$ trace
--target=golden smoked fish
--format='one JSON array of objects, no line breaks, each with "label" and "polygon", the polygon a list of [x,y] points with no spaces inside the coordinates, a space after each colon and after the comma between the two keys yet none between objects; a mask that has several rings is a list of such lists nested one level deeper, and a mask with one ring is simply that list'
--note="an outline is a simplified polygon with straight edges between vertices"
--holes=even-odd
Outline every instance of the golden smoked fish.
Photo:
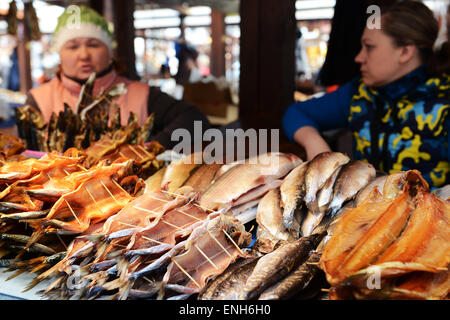
[{"label": "golden smoked fish", "polygon": [[332,281],[332,277],[339,272],[339,267],[348,254],[352,251],[366,233],[392,203],[393,200],[383,198],[381,194],[375,189],[374,189],[369,197],[358,207],[350,209],[344,213],[340,214],[340,219],[334,226],[333,234],[327,242],[323,251],[321,259],[319,263],[320,268],[325,272],[328,281]]},{"label": "golden smoked fish", "polygon": [[[376,257],[384,252],[401,233],[407,222],[411,212],[411,206],[408,193],[404,192],[397,197],[392,203],[372,225],[364,234],[353,249],[347,254],[340,265],[336,269],[333,274],[327,273],[327,280],[331,285],[335,285],[362,268],[366,267],[374,261]],[[337,236],[335,231],[334,236]]]},{"label": "golden smoked fish", "polygon": [[161,182],[161,187],[168,185],[168,191],[173,192],[182,186],[190,176],[193,170],[198,167],[202,164],[202,154],[197,153],[193,153],[182,158],[178,160],[171,162],[167,167]]}]

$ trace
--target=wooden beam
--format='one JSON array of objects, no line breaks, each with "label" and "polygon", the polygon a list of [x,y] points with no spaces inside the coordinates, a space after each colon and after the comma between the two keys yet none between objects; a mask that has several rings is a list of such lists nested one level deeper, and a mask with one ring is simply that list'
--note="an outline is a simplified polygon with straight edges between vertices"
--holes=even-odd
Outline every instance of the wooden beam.
[{"label": "wooden beam", "polygon": [[124,67],[124,72],[120,73],[132,80],[138,80],[139,78],[136,69],[135,63],[136,59],[134,45],[134,34],[135,36],[134,20],[135,0],[112,0],[113,14],[114,34],[117,45],[115,52],[115,56],[120,64]]},{"label": "wooden beam", "polygon": [[264,1],[254,0],[241,1],[241,26],[240,57],[241,61],[240,82],[240,117],[245,127],[262,128],[281,128],[281,118],[284,111],[293,101],[295,73],[295,33],[296,29],[295,12],[295,5],[293,1],[286,1],[268,0]]},{"label": "wooden beam", "polygon": [[[19,70],[20,86],[20,93],[26,94],[32,87],[31,65],[30,50],[30,36],[29,29],[25,25],[25,20],[21,19],[19,22],[17,32],[17,49]],[[23,10],[28,10],[31,3],[26,3]]]},{"label": "wooden beam", "polygon": [[289,142],[282,129],[282,117],[287,107],[294,102],[295,76],[295,44],[296,34],[295,1],[261,0],[246,0],[240,2],[241,29],[240,48],[240,74],[239,97],[239,114],[241,125],[244,129],[252,128],[259,129],[279,129],[280,137],[280,151],[291,152],[304,158],[304,150],[298,146]]},{"label": "wooden beam", "polygon": [[212,40],[211,47],[211,51],[210,66],[211,74],[216,77],[220,77],[225,76],[225,44],[224,40],[225,30],[225,23],[224,19],[225,17],[224,13],[215,9],[212,9],[211,14],[211,36]]}]

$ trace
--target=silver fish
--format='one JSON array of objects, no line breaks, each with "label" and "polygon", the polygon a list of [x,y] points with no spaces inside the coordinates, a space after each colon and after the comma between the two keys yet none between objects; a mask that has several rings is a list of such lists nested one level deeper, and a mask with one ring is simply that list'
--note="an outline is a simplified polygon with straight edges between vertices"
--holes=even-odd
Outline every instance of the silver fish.
[{"label": "silver fish", "polygon": [[199,300],[233,300],[237,298],[243,285],[244,285],[256,264],[259,258],[257,256],[241,259],[230,265],[223,273],[207,284],[207,286],[200,293],[198,297]]},{"label": "silver fish", "polygon": [[313,252],[305,263],[301,264],[298,268],[293,271],[286,277],[280,282],[264,291],[259,298],[259,300],[275,300],[288,299],[297,294],[306,288],[307,288],[311,281],[320,271],[317,265],[320,259],[321,254],[317,252]]},{"label": "silver fish", "polygon": [[280,204],[283,209],[282,218],[283,216],[283,225],[286,229],[290,229],[298,231],[299,225],[295,223],[294,215],[296,210],[303,199],[305,192],[304,184],[305,176],[306,171],[308,166],[308,162],[303,162],[291,171],[284,179],[280,187]]},{"label": "silver fish", "polygon": [[283,213],[280,204],[281,197],[280,194],[280,189],[277,188],[270,191],[262,198],[258,206],[256,220],[258,224],[258,228],[262,227],[269,231],[272,236],[279,240],[289,240],[290,235],[285,229],[283,225]]},{"label": "silver fish", "polygon": [[[235,205],[237,200],[251,190],[259,190],[257,188],[275,181],[287,175],[287,174],[302,160],[293,154],[273,153],[259,156],[255,163],[250,162],[242,164],[237,164],[220,176],[216,181],[209,186],[201,196],[199,201],[201,206],[212,210],[216,210],[227,206],[231,207]],[[247,201],[251,201],[263,194],[258,193],[254,198],[247,197]]]},{"label": "silver fish", "polygon": [[318,212],[317,197],[317,193],[325,184],[335,171],[339,167],[349,162],[350,158],[344,154],[339,152],[323,152],[311,160],[305,174],[305,186],[306,190],[305,199],[305,203],[308,208],[314,212]]},{"label": "silver fish", "polygon": [[320,223],[325,215],[325,211],[314,212],[309,210],[305,218],[302,223],[301,228],[301,235],[305,237],[311,235],[314,230]]},{"label": "silver fish", "polygon": [[286,243],[275,250],[259,259],[252,273],[249,277],[239,296],[239,300],[249,300],[257,298],[266,289],[283,278],[294,268],[305,261],[308,257],[311,250],[314,250],[325,234],[315,234],[308,237],[303,237],[295,241]]},{"label": "silver fish", "polygon": [[360,189],[367,185],[376,175],[376,169],[370,164],[361,160],[357,160],[348,164],[343,167],[335,184],[333,198],[329,206],[329,210],[333,216],[341,207],[344,202],[354,197]]},{"label": "silver fish", "polygon": [[319,191],[317,196],[318,208],[320,212],[325,212],[327,208],[333,197],[333,195],[334,185],[339,174],[343,166],[339,166],[341,167],[337,168],[330,178],[328,179],[326,183]]}]

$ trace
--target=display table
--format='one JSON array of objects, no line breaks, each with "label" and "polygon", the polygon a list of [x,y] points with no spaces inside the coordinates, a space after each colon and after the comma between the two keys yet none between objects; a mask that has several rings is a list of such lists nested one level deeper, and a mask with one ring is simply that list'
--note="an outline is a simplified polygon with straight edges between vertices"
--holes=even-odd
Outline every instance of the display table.
[{"label": "display table", "polygon": [[44,290],[49,286],[50,282],[48,281],[44,281],[40,283],[33,288],[26,292],[22,292],[34,278],[36,275],[25,272],[7,281],[5,280],[15,272],[5,272],[8,268],[0,268],[0,300],[46,300],[42,295],[38,294],[39,291]]}]

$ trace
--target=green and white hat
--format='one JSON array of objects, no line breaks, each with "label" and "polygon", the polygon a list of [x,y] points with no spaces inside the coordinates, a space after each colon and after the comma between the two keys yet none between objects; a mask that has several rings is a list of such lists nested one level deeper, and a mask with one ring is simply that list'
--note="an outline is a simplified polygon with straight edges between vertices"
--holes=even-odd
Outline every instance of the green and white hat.
[{"label": "green and white hat", "polygon": [[57,53],[67,41],[79,37],[89,37],[97,39],[103,42],[109,49],[110,53],[112,53],[113,36],[111,31],[109,30],[107,21],[93,9],[85,6],[72,5],[67,7],[63,14],[59,16],[57,25],[53,37],[52,50]]}]

